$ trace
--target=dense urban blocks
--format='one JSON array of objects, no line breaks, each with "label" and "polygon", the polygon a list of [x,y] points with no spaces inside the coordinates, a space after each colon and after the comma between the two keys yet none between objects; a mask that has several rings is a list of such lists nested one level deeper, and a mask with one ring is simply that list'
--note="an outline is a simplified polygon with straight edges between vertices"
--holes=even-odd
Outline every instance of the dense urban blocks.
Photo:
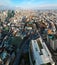
[{"label": "dense urban blocks", "polygon": [[2,11],[1,9],[0,14],[0,65],[39,65],[37,64],[42,65],[57,65],[57,10],[25,10],[19,9],[21,10],[4,10]]}]

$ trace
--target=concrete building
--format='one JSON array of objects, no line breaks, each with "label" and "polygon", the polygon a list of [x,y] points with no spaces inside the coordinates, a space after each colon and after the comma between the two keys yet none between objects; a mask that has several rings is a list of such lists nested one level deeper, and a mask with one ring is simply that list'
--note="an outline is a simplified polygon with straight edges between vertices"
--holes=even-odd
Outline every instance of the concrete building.
[{"label": "concrete building", "polygon": [[57,37],[54,35],[50,35],[49,38],[49,43],[51,48],[55,51],[57,50]]},{"label": "concrete building", "polygon": [[32,65],[55,65],[55,63],[52,58],[52,56],[47,47],[44,41],[43,43],[40,37],[38,40],[31,40],[29,53],[30,63]]}]

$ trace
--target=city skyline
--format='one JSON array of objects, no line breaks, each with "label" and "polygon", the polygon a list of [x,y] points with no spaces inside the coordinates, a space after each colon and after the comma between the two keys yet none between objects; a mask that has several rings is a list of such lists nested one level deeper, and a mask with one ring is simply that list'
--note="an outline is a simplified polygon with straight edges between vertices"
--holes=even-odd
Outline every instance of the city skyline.
[{"label": "city skyline", "polygon": [[0,0],[0,6],[15,7],[26,8],[32,8],[45,9],[52,9],[50,8],[54,9],[57,9],[57,0],[2,0],[4,1]]}]

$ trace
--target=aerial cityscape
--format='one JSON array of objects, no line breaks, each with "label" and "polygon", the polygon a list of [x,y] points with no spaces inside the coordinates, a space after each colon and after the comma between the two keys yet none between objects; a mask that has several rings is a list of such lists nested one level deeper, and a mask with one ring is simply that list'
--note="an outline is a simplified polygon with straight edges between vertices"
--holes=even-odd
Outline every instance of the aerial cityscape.
[{"label": "aerial cityscape", "polygon": [[57,65],[57,0],[3,0],[5,1],[0,0],[0,4],[1,2],[0,7],[0,65]]}]

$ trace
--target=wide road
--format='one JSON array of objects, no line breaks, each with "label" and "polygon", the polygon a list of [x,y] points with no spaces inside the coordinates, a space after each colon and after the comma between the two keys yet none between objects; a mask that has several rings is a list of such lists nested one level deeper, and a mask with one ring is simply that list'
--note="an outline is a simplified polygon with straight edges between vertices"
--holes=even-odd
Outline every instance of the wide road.
[{"label": "wide road", "polygon": [[21,56],[22,54],[22,52],[24,48],[27,43],[28,39],[29,41],[29,36],[27,37],[25,37],[22,42],[20,46],[20,48],[17,52],[16,58],[13,64],[14,65],[19,65]]},{"label": "wide road", "polygon": [[29,45],[31,40],[34,39],[38,38],[39,36],[39,34],[37,33],[33,34],[31,34],[24,38],[20,46],[18,51],[17,52],[16,58],[13,64],[14,65],[19,65],[21,56],[24,51],[24,53],[29,50]]}]

